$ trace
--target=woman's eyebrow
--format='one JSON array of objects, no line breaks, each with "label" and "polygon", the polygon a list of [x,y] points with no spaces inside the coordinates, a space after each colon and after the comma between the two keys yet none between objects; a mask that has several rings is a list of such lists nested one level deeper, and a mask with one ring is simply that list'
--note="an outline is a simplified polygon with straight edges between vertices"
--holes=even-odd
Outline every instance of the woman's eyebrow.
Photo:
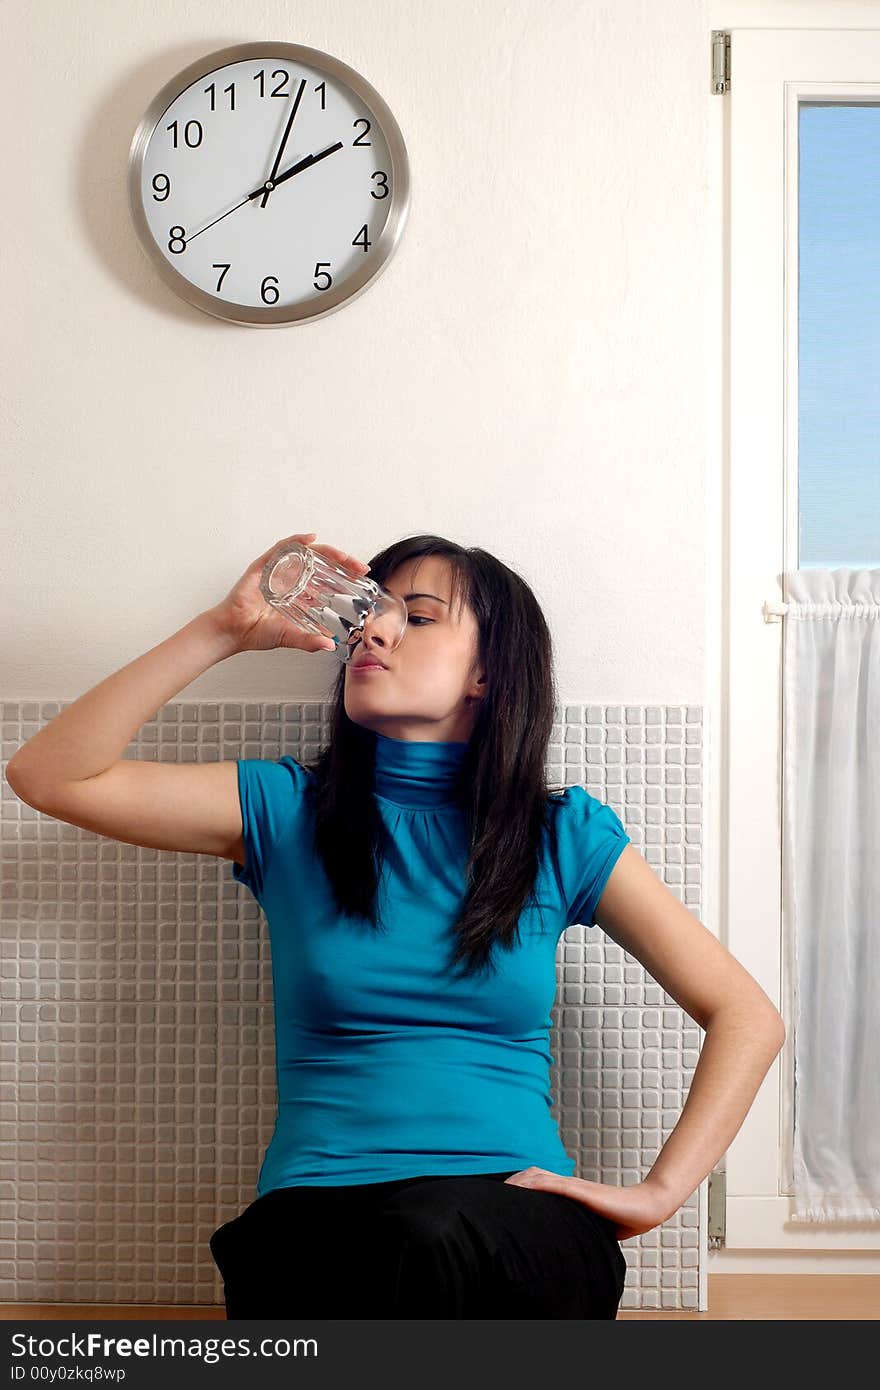
[{"label": "woman's eyebrow", "polygon": [[433,594],[421,593],[409,593],[404,596],[405,601],[424,597],[433,599],[444,604],[445,606],[449,606],[446,601]]}]

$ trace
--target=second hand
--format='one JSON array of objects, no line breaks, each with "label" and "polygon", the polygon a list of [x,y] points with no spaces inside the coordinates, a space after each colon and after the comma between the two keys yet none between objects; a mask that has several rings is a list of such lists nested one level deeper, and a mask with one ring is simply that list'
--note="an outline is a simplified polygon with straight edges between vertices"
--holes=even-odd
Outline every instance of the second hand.
[{"label": "second hand", "polygon": [[274,188],[294,175],[313,165],[343,147],[340,141],[316,155],[307,156],[289,169],[275,181],[269,180],[248,195],[232,208],[215,219],[190,237],[184,238],[187,244],[248,202],[269,192]]}]

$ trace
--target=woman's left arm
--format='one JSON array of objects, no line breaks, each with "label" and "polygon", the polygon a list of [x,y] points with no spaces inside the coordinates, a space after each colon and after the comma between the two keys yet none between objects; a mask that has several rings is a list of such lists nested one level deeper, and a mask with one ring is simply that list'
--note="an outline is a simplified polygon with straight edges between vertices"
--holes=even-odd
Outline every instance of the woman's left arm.
[{"label": "woman's left arm", "polygon": [[725,1153],[744,1120],[765,1077],[784,1042],[784,1026],[763,1011],[731,1003],[718,1010],[709,1023],[687,1097],[680,1116],[644,1182],[661,1195],[662,1221],[679,1209]]},{"label": "woman's left arm", "polygon": [[650,1230],[673,1215],[713,1168],[739,1130],[764,1079],[786,1038],[782,1017],[757,982],[699,920],[666,887],[635,848],[627,844],[612,870],[596,909],[596,923],[637,960],[706,1033],[683,1111],[645,1180],[620,1188],[530,1167],[506,1180],[512,1184],[564,1192],[616,1222],[618,1240]]},{"label": "woman's left arm", "polygon": [[512,1184],[558,1192],[572,1197],[615,1222],[617,1240],[625,1240],[662,1224],[679,1209],[722,1156],[737,1133],[774,1058],[782,1046],[780,1031],[763,1011],[739,1009],[732,1003],[711,1020],[681,1115],[645,1180],[622,1187],[557,1174],[538,1168],[529,1168],[504,1180]]}]

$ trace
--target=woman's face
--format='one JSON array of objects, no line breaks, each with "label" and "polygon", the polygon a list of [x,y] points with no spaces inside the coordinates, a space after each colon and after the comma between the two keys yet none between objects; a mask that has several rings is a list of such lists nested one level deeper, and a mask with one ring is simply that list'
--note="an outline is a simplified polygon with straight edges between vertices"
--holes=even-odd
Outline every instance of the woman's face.
[{"label": "woman's face", "polygon": [[[452,612],[451,573],[447,559],[437,556],[420,556],[399,566],[383,584],[387,590],[405,600],[408,616],[404,637],[394,651],[388,651],[381,618],[366,623],[362,640],[357,643],[345,668],[344,705],[347,715],[355,722],[391,738],[416,741],[468,742],[486,688],[483,669],[477,666],[478,624],[469,606]],[[354,663],[367,652],[386,665],[387,669],[358,672]]]}]

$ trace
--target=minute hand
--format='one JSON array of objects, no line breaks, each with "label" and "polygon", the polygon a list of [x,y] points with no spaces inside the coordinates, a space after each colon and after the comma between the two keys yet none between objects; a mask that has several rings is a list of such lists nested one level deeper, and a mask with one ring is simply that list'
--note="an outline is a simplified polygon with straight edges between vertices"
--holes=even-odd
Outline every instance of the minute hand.
[{"label": "minute hand", "polygon": [[343,148],[343,142],[338,142],[319,153],[306,156],[288,169],[274,180],[268,180],[248,195],[248,201],[261,196],[269,189],[272,189],[293,176],[312,166],[336,151]]}]

